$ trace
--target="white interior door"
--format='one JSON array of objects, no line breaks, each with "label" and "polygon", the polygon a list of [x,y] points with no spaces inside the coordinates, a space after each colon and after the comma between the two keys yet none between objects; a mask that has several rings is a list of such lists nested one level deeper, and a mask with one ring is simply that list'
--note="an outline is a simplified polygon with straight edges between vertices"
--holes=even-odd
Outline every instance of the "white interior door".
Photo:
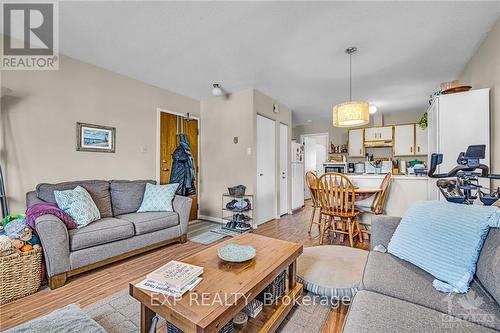
[{"label": "white interior door", "polygon": [[288,207],[288,178],[289,180],[288,163],[288,126],[280,123],[280,143],[279,147],[280,151],[280,171],[279,175],[280,179],[280,189],[279,193],[280,203],[279,208],[280,216],[288,213],[289,208]]},{"label": "white interior door", "polygon": [[276,186],[276,152],[275,121],[259,115],[257,115],[257,185],[256,198],[257,220],[257,224],[263,223],[275,218],[277,214]]},{"label": "white interior door", "polygon": [[[303,137],[304,153],[304,174],[310,171],[315,173],[317,164],[316,153],[316,140],[310,137]],[[310,195],[309,191],[304,183],[303,190],[305,199],[309,199]]]}]

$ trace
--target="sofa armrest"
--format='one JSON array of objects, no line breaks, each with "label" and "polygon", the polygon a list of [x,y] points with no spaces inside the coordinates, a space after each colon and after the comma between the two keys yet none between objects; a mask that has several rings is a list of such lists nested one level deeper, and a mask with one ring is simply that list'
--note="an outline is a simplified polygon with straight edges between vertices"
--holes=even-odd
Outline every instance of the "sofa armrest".
[{"label": "sofa armrest", "polygon": [[26,193],[26,207],[29,208],[33,205],[39,203],[43,203],[44,201],[38,198],[35,191],[31,191]]},{"label": "sofa armrest", "polygon": [[390,240],[392,236],[400,222],[401,218],[383,215],[375,215],[372,217],[371,234],[371,250],[378,245],[382,245],[387,247]]},{"label": "sofa armrest", "polygon": [[58,217],[48,214],[38,217],[35,221],[35,227],[43,248],[47,272],[49,277],[66,272],[70,270],[70,265],[69,236],[67,228],[63,222]]},{"label": "sofa armrest", "polygon": [[183,235],[187,233],[190,211],[191,211],[192,199],[187,197],[176,195],[174,198],[173,203],[173,207],[174,211],[178,213],[179,217],[179,221],[181,229],[181,235]]}]

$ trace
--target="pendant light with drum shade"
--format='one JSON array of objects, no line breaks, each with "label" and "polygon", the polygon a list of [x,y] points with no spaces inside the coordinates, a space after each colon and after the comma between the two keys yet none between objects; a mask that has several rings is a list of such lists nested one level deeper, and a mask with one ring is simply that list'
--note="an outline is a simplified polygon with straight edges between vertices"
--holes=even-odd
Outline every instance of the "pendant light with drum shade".
[{"label": "pendant light with drum shade", "polygon": [[345,51],[349,56],[349,66],[350,70],[349,75],[349,101],[341,104],[336,105],[333,109],[333,127],[352,127],[361,126],[365,125],[369,123],[369,103],[362,101],[352,101],[352,55],[357,51],[357,47],[348,47]]}]

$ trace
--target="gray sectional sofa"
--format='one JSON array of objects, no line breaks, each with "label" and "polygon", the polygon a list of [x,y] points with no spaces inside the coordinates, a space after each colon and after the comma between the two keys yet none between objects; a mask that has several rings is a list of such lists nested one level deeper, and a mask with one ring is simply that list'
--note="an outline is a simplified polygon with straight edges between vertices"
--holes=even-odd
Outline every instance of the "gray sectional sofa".
[{"label": "gray sectional sofa", "polygon": [[65,284],[66,278],[122,259],[178,241],[183,242],[187,240],[187,229],[192,199],[180,196],[175,196],[173,203],[174,212],[152,212],[136,213],[142,202],[146,182],[156,183],[150,180],[129,181],[123,180],[90,180],[60,183],[56,184],[38,184],[35,191],[27,192],[27,207],[39,202],[55,202],[54,191],[72,189],[79,185],[83,187],[89,192],[100,212],[101,219],[79,229],[68,230],[62,221],[53,215],[45,215],[35,219],[36,231],[39,236],[43,247],[47,274],[50,288],[55,289]]},{"label": "gray sectional sofa", "polygon": [[[477,271],[468,294],[446,294],[435,290],[432,285],[434,277],[417,267],[390,254],[371,251],[368,258],[359,292],[354,297],[344,324],[343,332],[349,333],[408,332],[496,332],[500,330],[500,229],[491,229],[485,241],[477,266]],[[381,244],[387,246],[401,218],[378,216],[372,219],[372,247]]]}]

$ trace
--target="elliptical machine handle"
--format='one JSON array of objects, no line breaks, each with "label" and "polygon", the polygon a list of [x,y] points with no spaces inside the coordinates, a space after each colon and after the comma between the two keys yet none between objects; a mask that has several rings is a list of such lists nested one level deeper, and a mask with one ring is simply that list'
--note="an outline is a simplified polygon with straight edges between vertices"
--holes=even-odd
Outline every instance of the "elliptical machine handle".
[{"label": "elliptical machine handle", "polygon": [[428,177],[435,178],[443,178],[448,177],[448,174],[435,174],[438,165],[442,163],[443,159],[443,154],[432,153],[430,163],[430,167],[428,173]]}]

